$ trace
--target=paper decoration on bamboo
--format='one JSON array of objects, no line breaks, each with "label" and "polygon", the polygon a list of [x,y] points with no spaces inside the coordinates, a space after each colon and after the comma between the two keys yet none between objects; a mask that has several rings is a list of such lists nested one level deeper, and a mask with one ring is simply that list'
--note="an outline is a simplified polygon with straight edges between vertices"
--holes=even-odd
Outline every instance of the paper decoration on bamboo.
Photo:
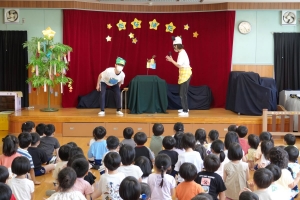
[{"label": "paper decoration on bamboo", "polygon": [[126,30],[126,22],[121,21],[123,20],[118,20],[120,21],[115,25],[118,27],[119,31],[124,30]]},{"label": "paper decoration on bamboo", "polygon": [[156,63],[154,59],[156,57],[154,54],[151,59],[147,59],[147,61],[146,68],[155,69],[156,69]]},{"label": "paper decoration on bamboo", "polygon": [[197,37],[199,34],[197,32],[197,31],[193,33],[193,37],[197,38]]},{"label": "paper decoration on bamboo", "polygon": [[149,20],[150,27],[148,28],[152,29],[157,30],[157,29],[160,24],[160,23],[157,22],[155,18],[154,20],[150,21]]},{"label": "paper decoration on bamboo", "polygon": [[184,30],[188,30],[190,28],[188,24],[184,25]]},{"label": "paper decoration on bamboo", "polygon": [[108,36],[106,38],[107,42],[111,41],[112,37]]},{"label": "paper decoration on bamboo", "polygon": [[140,28],[141,28],[141,25],[142,21],[135,18],[134,21],[131,22],[131,23],[133,27],[133,29]]},{"label": "paper decoration on bamboo", "polygon": [[107,28],[110,29],[112,28],[111,24],[107,24]]},{"label": "paper decoration on bamboo", "polygon": [[136,38],[133,38],[132,41],[132,43],[136,44],[138,41]]},{"label": "paper decoration on bamboo", "polygon": [[169,22],[171,23],[169,24],[164,25],[166,26],[166,32],[174,33],[172,32],[175,30],[176,26],[173,25],[173,22]]},{"label": "paper decoration on bamboo", "polygon": [[130,39],[134,38],[134,34],[132,33],[131,32],[128,36],[130,37],[128,38],[132,38]]},{"label": "paper decoration on bamboo", "polygon": [[52,40],[56,32],[54,31],[49,27],[47,29],[42,31],[43,34],[46,39],[51,40]]}]

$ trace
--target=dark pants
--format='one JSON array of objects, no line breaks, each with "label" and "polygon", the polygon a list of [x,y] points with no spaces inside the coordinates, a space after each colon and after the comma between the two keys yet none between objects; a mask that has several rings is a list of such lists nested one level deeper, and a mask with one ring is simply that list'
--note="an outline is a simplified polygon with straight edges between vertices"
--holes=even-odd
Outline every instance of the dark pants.
[{"label": "dark pants", "polygon": [[[121,106],[121,102],[120,89],[119,84],[115,84],[117,85],[110,86],[114,93],[115,97],[116,104],[117,108],[117,110],[120,110]],[[100,105],[101,111],[104,111],[105,107],[105,100],[106,90],[107,84],[105,82],[101,82],[100,85],[101,89],[100,96]]]},{"label": "dark pants", "polygon": [[188,112],[188,101],[187,99],[188,89],[191,77],[187,80],[187,81],[180,84],[179,85],[179,93],[181,101],[181,105],[182,105],[183,112]]}]

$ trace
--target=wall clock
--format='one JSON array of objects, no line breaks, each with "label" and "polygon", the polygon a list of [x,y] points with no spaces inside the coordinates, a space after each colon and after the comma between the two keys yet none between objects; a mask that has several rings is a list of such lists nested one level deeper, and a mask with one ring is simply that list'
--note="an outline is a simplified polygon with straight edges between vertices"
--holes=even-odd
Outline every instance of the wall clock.
[{"label": "wall clock", "polygon": [[244,21],[240,23],[239,22],[238,28],[239,32],[243,34],[247,34],[251,32],[251,24],[249,22],[245,21]]}]

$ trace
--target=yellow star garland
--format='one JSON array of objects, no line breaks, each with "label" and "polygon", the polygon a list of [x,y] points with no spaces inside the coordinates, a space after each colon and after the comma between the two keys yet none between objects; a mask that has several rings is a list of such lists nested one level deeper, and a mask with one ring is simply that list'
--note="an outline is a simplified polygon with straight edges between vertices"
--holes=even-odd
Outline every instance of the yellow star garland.
[{"label": "yellow star garland", "polygon": [[133,29],[140,28],[141,28],[141,25],[142,21],[135,18],[134,21],[131,22],[131,23],[133,27]]},{"label": "yellow star garland", "polygon": [[112,28],[111,24],[107,24],[107,28],[110,29]]},{"label": "yellow star garland", "polygon": [[113,37],[107,36],[106,38],[107,42],[111,41],[111,38]]},{"label": "yellow star garland", "polygon": [[119,31],[124,30],[126,30],[126,22],[121,21],[123,20],[118,20],[120,21],[115,25],[118,27]]},{"label": "yellow star garland", "polygon": [[160,23],[157,22],[155,18],[154,20],[150,21],[149,20],[150,27],[148,28],[152,29],[157,30],[158,27]]},{"label": "yellow star garland", "polygon": [[136,44],[138,41],[135,37],[133,40],[132,38],[132,43]]},{"label": "yellow star garland", "polygon": [[171,23],[169,24],[164,25],[166,26],[166,32],[168,32],[173,33],[173,32],[176,27],[176,26],[173,25],[173,22],[169,22]]},{"label": "yellow star garland", "polygon": [[128,38],[134,38],[134,34],[132,33],[131,32],[128,36],[130,37]]},{"label": "yellow star garland", "polygon": [[197,38],[197,37],[199,34],[197,32],[197,31],[193,33],[193,37]]},{"label": "yellow star garland", "polygon": [[188,30],[190,28],[188,24],[184,25],[184,30]]}]

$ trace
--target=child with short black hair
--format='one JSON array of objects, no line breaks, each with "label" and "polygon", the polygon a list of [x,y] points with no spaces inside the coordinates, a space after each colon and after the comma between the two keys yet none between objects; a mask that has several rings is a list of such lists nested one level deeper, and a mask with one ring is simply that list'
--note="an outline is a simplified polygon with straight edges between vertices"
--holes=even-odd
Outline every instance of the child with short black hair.
[{"label": "child with short black hair", "polygon": [[76,172],[77,178],[74,184],[73,189],[73,190],[81,192],[86,198],[86,199],[90,199],[91,197],[91,195],[94,191],[93,187],[90,184],[90,183],[83,179],[88,174],[89,168],[89,162],[84,158],[79,158],[77,159],[76,159],[72,162],[72,166],[71,166],[74,170]]},{"label": "child with short black hair", "polygon": [[254,172],[253,180],[255,185],[257,186],[257,190],[253,191],[253,193],[257,194],[259,198],[259,199],[268,200],[273,200],[271,194],[267,188],[272,184],[273,180],[273,173],[269,170],[265,168],[260,168]]},{"label": "child with short black hair", "polygon": [[[299,154],[299,150],[293,145],[290,145],[284,148],[284,150],[288,153],[289,161],[288,166],[291,170],[293,174],[292,175],[295,180],[297,177],[297,175],[300,171],[300,165],[296,162],[298,158]],[[292,190],[292,191],[294,194],[298,194],[299,192],[298,185],[296,185]]]},{"label": "child with short black hair", "polygon": [[145,146],[145,144],[147,141],[147,135],[143,132],[137,132],[134,136],[134,140],[137,145],[136,146],[134,149],[135,149],[135,159],[136,159],[140,156],[144,156],[148,158],[150,160],[151,164],[151,166],[153,166],[152,164],[154,161],[154,157],[153,153],[149,148]]},{"label": "child with short black hair", "polygon": [[1,190],[0,200],[4,200],[15,199],[15,198],[12,193],[12,191],[10,187],[4,183],[0,183],[0,192]]},{"label": "child with short black hair", "polygon": [[254,193],[250,191],[245,191],[241,192],[239,196],[239,200],[260,200],[258,196]]},{"label": "child with short black hair", "polygon": [[44,136],[45,130],[46,125],[43,123],[41,123],[37,125],[36,128],[36,132],[41,136],[39,137],[44,137],[45,135]]},{"label": "child with short black hair", "polygon": [[120,196],[123,200],[139,200],[141,192],[141,186],[136,178],[132,177],[133,176],[128,176],[121,182],[119,190]]},{"label": "child with short black hair", "polygon": [[230,131],[237,132],[237,127],[238,129],[237,125],[233,124],[231,125],[229,125],[227,131]]},{"label": "child with short black hair", "polygon": [[12,163],[12,172],[17,175],[11,179],[8,180],[8,184],[10,187],[16,199],[29,200],[35,199],[34,198],[34,182],[26,178],[26,174],[31,170],[31,166],[29,161],[27,157],[23,156],[14,159]]},{"label": "child with short black hair", "polygon": [[138,157],[135,161],[134,165],[139,166],[143,173],[142,178],[142,182],[147,183],[148,181],[148,176],[152,173],[152,169],[151,164],[149,160],[149,159],[144,156],[139,156],[141,157]]},{"label": "child with short black hair", "polygon": [[155,159],[155,173],[149,175],[148,182],[149,185],[151,189],[151,199],[154,200],[170,200],[174,194],[174,191],[176,186],[176,182],[173,176],[166,174],[166,172],[171,166],[171,160],[169,156],[165,154],[159,154]]},{"label": "child with short black hair", "polygon": [[[226,188],[223,181],[222,177],[219,174],[215,173],[219,168],[220,166],[220,160],[218,156],[213,154],[210,154],[205,158],[204,162],[204,166],[206,170],[207,171],[203,171],[199,172],[195,180],[195,182],[201,185],[204,190],[204,192],[210,194],[213,198],[214,200],[218,199],[218,195],[220,200],[225,200],[225,192]],[[216,142],[215,140],[213,143]]]},{"label": "child with short black hair", "polygon": [[48,158],[46,154],[42,149],[38,148],[37,148],[40,143],[40,135],[37,133],[31,133],[32,139],[31,145],[28,149],[29,154],[32,156],[32,160],[33,160],[35,176],[40,176],[45,174],[53,170],[54,170],[55,166],[54,164],[50,164],[42,166],[42,164],[44,164],[48,162]]},{"label": "child with short black hair", "polygon": [[262,155],[260,159],[260,160],[257,161],[257,167],[254,168],[256,169],[261,168],[265,168],[269,163],[270,165],[270,162],[268,158],[270,156],[268,156],[270,149],[274,147],[274,143],[273,140],[268,140],[270,141],[263,141],[261,144],[261,149]]},{"label": "child with short black hair", "polygon": [[106,135],[106,129],[102,126],[98,126],[93,130],[93,134],[95,138],[96,142],[92,143],[88,151],[88,158],[89,162],[95,165],[100,166],[103,158],[103,155],[107,152],[108,152],[107,148],[107,144],[105,139],[104,138]]},{"label": "child with short black hair", "polygon": [[[46,154],[48,159],[48,163],[54,163],[58,161],[59,161],[58,152],[60,145],[58,140],[54,137],[55,131],[55,126],[52,124],[47,124],[45,127],[45,136],[40,139],[40,143],[38,147],[38,148],[42,149]],[[56,156],[53,156],[53,152],[55,151]]]},{"label": "child with short black hair", "polygon": [[[261,149],[261,145],[262,141],[266,141],[265,140],[267,141],[272,140],[272,136],[271,133],[266,131],[267,132],[261,132],[261,134],[259,136],[260,143],[259,144],[256,151],[255,156],[255,161],[256,163],[260,161],[259,160],[261,159],[262,154]],[[256,166],[255,169],[257,169]]]},{"label": "child with short black hair", "polygon": [[218,139],[213,142],[212,142],[211,146],[211,150],[212,154],[213,154],[219,157],[220,161],[220,167],[214,172],[218,174],[222,177],[223,180],[224,170],[224,165],[229,162],[229,160],[226,156],[224,152],[224,145],[223,141],[222,141]]},{"label": "child with short black hair", "polygon": [[[96,184],[95,188],[96,188],[94,193],[91,195],[92,199],[96,199],[102,195],[102,199],[104,200],[109,199],[120,199],[119,188],[122,181],[125,177],[125,175],[117,170],[120,166],[121,162],[121,156],[116,152],[108,152],[103,161],[108,171],[108,172],[102,175],[101,176],[100,181]],[[132,148],[132,147],[128,145],[124,145],[125,147],[127,146],[131,148]],[[121,152],[123,147],[123,145],[120,150]],[[133,149],[131,150],[134,151]]]},{"label": "child with short black hair", "polygon": [[133,134],[134,134],[134,130],[130,127],[127,127],[123,130],[123,134],[124,140],[121,141],[122,146],[123,145],[126,144],[132,146],[134,149],[136,145],[136,144],[132,138]]},{"label": "child with short black hair", "polygon": [[165,149],[161,151],[157,154],[167,154],[171,159],[171,171],[168,171],[166,172],[174,177],[175,177],[176,172],[174,170],[176,162],[177,164],[178,158],[178,153],[172,149],[175,147],[176,141],[173,136],[165,136],[162,142],[164,148]]},{"label": "child with short black hair", "polygon": [[296,141],[296,139],[295,135],[289,133],[284,136],[284,141],[286,145],[295,145]]},{"label": "child with short black hair", "polygon": [[160,123],[154,123],[153,128],[152,126],[152,131],[154,135],[151,137],[150,146],[149,145],[150,150],[154,153],[154,156],[157,156],[158,152],[160,152],[162,149],[162,141],[164,137],[162,135],[164,132],[164,126]]},{"label": "child with short black hair", "polygon": [[141,194],[139,200],[150,200],[151,198],[151,190],[150,186],[146,183],[142,182],[141,184],[140,182],[141,188]]},{"label": "child with short black hair", "polygon": [[19,144],[19,141],[17,137],[13,135],[6,135],[2,140],[3,143],[2,148],[2,155],[0,155],[0,165],[2,165],[8,168],[11,173],[11,166],[13,159],[22,155],[17,152]]},{"label": "child with short black hair", "polygon": [[[180,167],[183,163],[187,162],[191,163],[195,165],[197,169],[197,173],[198,173],[202,170],[203,166],[203,161],[199,153],[193,150],[195,146],[196,141],[194,135],[191,133],[185,133],[182,138],[182,145],[185,150],[186,151],[178,156],[178,160],[175,166],[174,170],[177,172],[179,172]],[[184,181],[184,180],[179,173],[178,178],[178,182],[180,183]]]},{"label": "child with short black hair", "polygon": [[[103,155],[103,159],[104,159],[107,153],[110,152],[119,152],[120,143],[118,138],[114,136],[109,136],[106,140],[108,152],[107,152]],[[103,162],[102,163],[98,170],[99,170],[100,174],[103,175],[101,174],[105,173],[105,169],[106,169]]]},{"label": "child with short black hair", "polygon": [[201,186],[202,185],[197,184],[194,180],[197,176],[197,169],[195,165],[191,163],[183,163],[180,167],[179,173],[180,175],[184,180],[184,182],[180,183],[176,188],[176,196],[178,200],[184,200],[193,198],[196,195],[205,191],[203,189]]},{"label": "child with short black hair", "polygon": [[26,121],[26,122],[22,124],[21,129],[22,132],[26,132],[30,133],[31,132],[35,132],[35,123],[31,121]]},{"label": "child with short black hair", "polygon": [[250,147],[248,150],[248,152],[245,156],[247,162],[249,166],[250,171],[251,170],[254,170],[255,161],[255,157],[256,151],[260,141],[258,136],[254,134],[249,134],[248,137],[248,143]]},{"label": "child with short black hair", "polygon": [[224,140],[225,150],[224,152],[227,157],[228,157],[228,152],[229,146],[233,143],[238,143],[239,145],[239,138],[236,132],[230,131],[226,133]]},{"label": "child with short black hair", "polygon": [[210,130],[208,136],[209,143],[206,145],[205,146],[206,150],[207,148],[207,154],[210,154],[211,152],[211,146],[212,142],[218,139],[219,139],[219,133],[218,131],[213,129],[214,130]]},{"label": "child with short black hair", "polygon": [[[0,200],[8,200],[8,199],[12,200],[16,200],[15,196],[13,195],[11,190],[9,186],[7,184],[7,186],[10,190],[10,195],[8,195],[8,197],[4,194],[7,189],[6,187],[1,184],[5,184],[6,186],[6,183],[9,177],[9,173],[8,169],[4,166],[1,166],[0,164],[0,192],[1,190]],[[5,197],[7,198],[4,198]]]},{"label": "child with short black hair", "polygon": [[174,124],[173,129],[173,130],[175,134],[180,131],[180,132],[184,132],[184,124],[180,122],[178,122]]},{"label": "child with short black hair", "polygon": [[176,142],[173,150],[177,152],[178,154],[179,155],[185,152],[185,150],[183,149],[181,141],[184,134],[184,132],[180,131],[176,133],[175,132],[174,138]]},{"label": "child with short black hair", "polygon": [[248,134],[248,128],[246,126],[240,125],[239,127],[238,125],[237,131],[236,131],[239,137],[239,142],[244,152],[244,154],[247,154],[248,152],[248,150],[250,147],[247,140],[243,138]]},{"label": "child with short black hair", "polygon": [[133,146],[128,145],[124,144],[126,145],[122,145],[119,151],[119,153],[121,157],[122,167],[121,165],[118,169],[118,172],[125,174],[125,177],[130,176],[134,176],[140,183],[142,180],[142,178],[141,178],[143,174],[142,170],[137,166],[133,164],[135,159],[135,149],[131,147]]},{"label": "child with short black hair", "polygon": [[68,162],[69,156],[69,152],[71,148],[71,146],[66,144],[64,145],[63,145],[59,148],[58,155],[60,159],[60,161],[56,163],[55,168],[53,172],[52,176],[56,181],[58,177],[58,173],[64,168],[65,168]]},{"label": "child with short black hair", "polygon": [[196,145],[199,144],[203,145],[207,145],[208,143],[206,137],[206,131],[203,129],[197,129],[195,132]]}]

